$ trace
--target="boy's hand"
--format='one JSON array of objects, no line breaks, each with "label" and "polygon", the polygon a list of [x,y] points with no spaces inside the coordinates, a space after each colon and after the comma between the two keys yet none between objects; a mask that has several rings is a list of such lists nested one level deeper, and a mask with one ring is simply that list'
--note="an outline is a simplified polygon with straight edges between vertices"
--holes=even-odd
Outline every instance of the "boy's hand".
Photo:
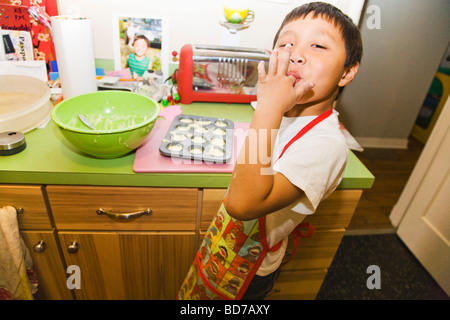
[{"label": "boy's hand", "polygon": [[276,110],[282,114],[288,111],[295,106],[300,99],[310,90],[314,87],[314,83],[310,82],[297,82],[297,78],[292,75],[287,75],[290,59],[290,54],[292,45],[288,44],[283,48],[275,49],[270,56],[268,72],[266,75],[264,61],[261,61],[258,65],[258,85],[257,94],[258,106],[260,102],[273,110]]}]

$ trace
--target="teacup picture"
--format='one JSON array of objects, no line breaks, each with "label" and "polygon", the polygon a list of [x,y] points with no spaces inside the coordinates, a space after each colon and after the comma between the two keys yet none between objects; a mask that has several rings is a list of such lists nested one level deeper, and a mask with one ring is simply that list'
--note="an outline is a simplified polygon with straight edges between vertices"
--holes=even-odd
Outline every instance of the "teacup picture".
[{"label": "teacup picture", "polygon": [[236,24],[246,22],[248,23],[253,21],[254,19],[254,12],[253,10],[245,9],[234,8],[228,7],[224,7],[224,13],[226,18],[228,22]]}]

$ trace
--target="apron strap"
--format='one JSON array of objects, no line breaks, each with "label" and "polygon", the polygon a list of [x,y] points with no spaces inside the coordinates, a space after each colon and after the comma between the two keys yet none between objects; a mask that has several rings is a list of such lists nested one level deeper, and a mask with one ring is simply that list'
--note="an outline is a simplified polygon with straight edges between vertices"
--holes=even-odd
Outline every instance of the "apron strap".
[{"label": "apron strap", "polygon": [[[290,256],[282,265],[284,265],[290,261],[295,255],[300,241],[300,238],[309,238],[313,236],[314,232],[314,228],[312,224],[308,223],[301,223],[296,227],[292,233],[294,241],[294,247],[291,255]],[[301,230],[303,229],[307,229],[305,231]]]},{"label": "apron strap", "polygon": [[327,118],[333,113],[333,109],[329,109],[315,118],[311,121],[296,134],[284,147],[278,158],[276,159],[274,163],[279,160],[284,153],[293,143],[299,139],[310,130],[319,123]]}]

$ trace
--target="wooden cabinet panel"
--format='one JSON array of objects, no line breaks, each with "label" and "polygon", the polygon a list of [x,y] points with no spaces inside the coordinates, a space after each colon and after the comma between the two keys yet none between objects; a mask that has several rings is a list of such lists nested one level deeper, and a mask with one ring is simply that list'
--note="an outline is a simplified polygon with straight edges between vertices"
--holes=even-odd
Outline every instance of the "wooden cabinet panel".
[{"label": "wooden cabinet panel", "polygon": [[309,222],[317,229],[330,229],[347,228],[350,222],[359,200],[362,194],[362,190],[336,190],[326,200],[322,201],[314,214],[306,217],[303,222]]},{"label": "wooden cabinet panel", "polygon": [[268,295],[265,300],[314,300],[322,284],[327,272],[327,269],[315,269],[313,270],[287,271],[282,270],[277,281],[276,282],[272,291]]},{"label": "wooden cabinet panel", "polygon": [[[32,257],[34,270],[39,275],[38,290],[34,297],[37,299],[50,299],[54,300],[73,299],[72,292],[66,287],[66,275],[64,267],[60,257],[56,240],[54,235],[54,231],[21,231],[21,235]],[[44,249],[41,253],[34,252],[33,247],[40,241],[44,241]]]},{"label": "wooden cabinet panel", "polygon": [[9,185],[0,185],[0,207],[10,206],[23,209],[23,213],[18,214],[18,220],[20,230],[27,229],[46,229],[50,230],[52,227],[50,222],[41,188],[41,186],[10,185]]},{"label": "wooden cabinet panel", "polygon": [[[191,188],[163,188],[117,187],[63,186],[48,186],[47,191],[56,226],[60,230],[168,230],[195,230],[198,190]],[[99,208],[109,212],[118,213],[129,213],[149,209],[153,210],[151,215],[144,215],[132,221],[120,221],[114,220],[105,215],[96,214]]]},{"label": "wooden cabinet panel", "polygon": [[[332,261],[345,233],[345,229],[325,230],[318,229],[311,238],[300,238],[299,244],[295,256],[286,264],[281,268],[284,270],[319,269],[324,269],[329,267]],[[286,258],[290,257],[294,246],[294,242],[290,236],[286,253]]]},{"label": "wooden cabinet panel", "polygon": [[[325,200],[320,204],[316,212],[312,215],[305,218],[304,222],[309,222],[317,229],[331,229],[346,228],[348,225],[356,208],[357,204],[362,193],[362,190],[336,190]],[[214,216],[219,208],[222,199],[226,191],[225,189],[205,189],[203,193],[203,203],[201,220],[200,225],[201,230],[207,229]]]},{"label": "wooden cabinet panel", "polygon": [[[194,233],[181,232],[177,233],[151,232],[128,233],[124,232],[117,233],[111,232],[58,232],[65,259],[68,265],[77,265],[80,269],[81,289],[73,289],[77,299],[176,299],[176,294],[180,287],[194,258]],[[66,248],[75,241],[79,245],[76,253],[69,253]]]},{"label": "wooden cabinet panel", "polygon": [[202,209],[200,223],[200,230],[206,230],[209,226],[213,218],[217,212],[220,206],[224,196],[226,192],[226,189],[204,189],[203,194]]}]

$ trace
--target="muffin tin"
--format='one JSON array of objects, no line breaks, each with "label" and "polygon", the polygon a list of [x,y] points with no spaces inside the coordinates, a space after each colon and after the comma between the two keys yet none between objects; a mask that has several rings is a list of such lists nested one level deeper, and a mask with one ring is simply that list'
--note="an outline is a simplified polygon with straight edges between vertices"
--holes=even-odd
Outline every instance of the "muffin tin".
[{"label": "muffin tin", "polygon": [[159,148],[161,154],[165,156],[189,159],[201,160],[207,162],[224,163],[230,159],[232,154],[232,148],[234,127],[234,123],[228,119],[187,115],[178,115],[172,122]]}]

